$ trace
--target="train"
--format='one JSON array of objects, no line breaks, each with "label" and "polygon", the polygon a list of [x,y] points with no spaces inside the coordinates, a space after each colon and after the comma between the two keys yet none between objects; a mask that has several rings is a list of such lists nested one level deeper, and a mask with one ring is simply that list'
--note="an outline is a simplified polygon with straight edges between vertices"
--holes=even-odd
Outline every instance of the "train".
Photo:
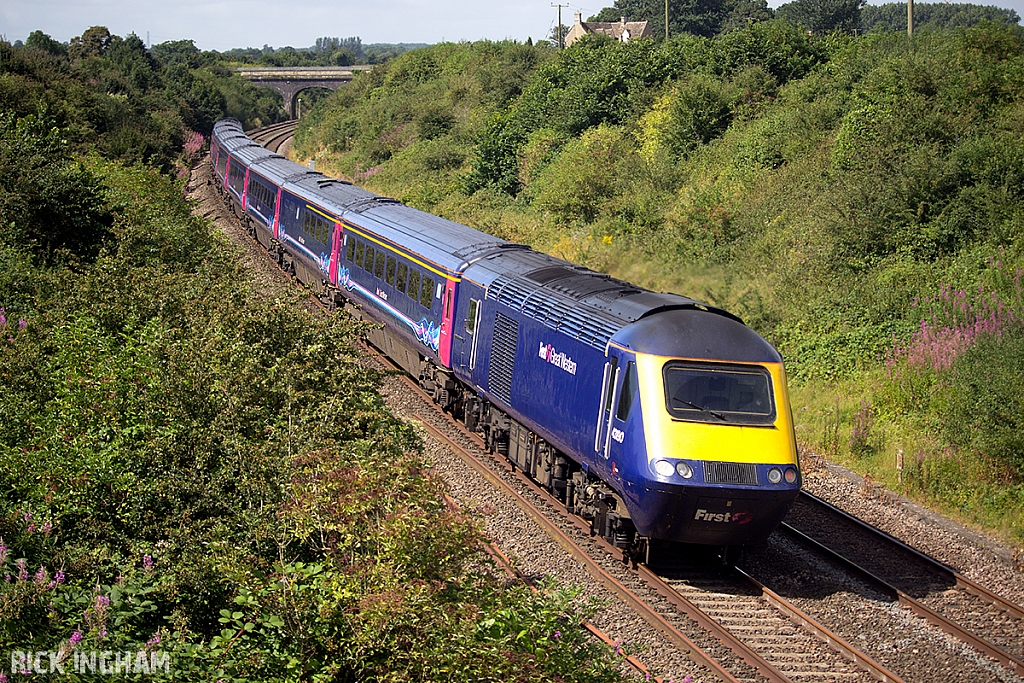
[{"label": "train", "polygon": [[313,290],[325,304],[372,322],[367,339],[410,375],[447,411],[480,435],[488,447],[552,493],[567,508],[590,522],[591,531],[636,557],[655,545],[693,544],[729,549],[760,545],[781,522],[801,487],[801,472],[783,359],[771,344],[728,311],[676,294],[655,292],[422,211],[302,166],[255,143],[233,118],[216,122],[210,142],[210,159],[220,191],[248,231],[281,267]]}]

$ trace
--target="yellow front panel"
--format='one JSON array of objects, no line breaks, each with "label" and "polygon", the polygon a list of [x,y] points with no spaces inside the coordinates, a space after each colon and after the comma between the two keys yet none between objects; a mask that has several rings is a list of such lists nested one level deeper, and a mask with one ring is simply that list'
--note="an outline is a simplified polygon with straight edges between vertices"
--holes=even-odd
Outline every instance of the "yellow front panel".
[{"label": "yellow front panel", "polygon": [[[775,424],[771,426],[750,426],[682,421],[672,418],[666,407],[663,373],[663,365],[670,360],[689,360],[641,354],[636,354],[636,359],[644,427],[647,441],[649,461],[661,457],[728,462],[745,462],[771,464],[797,464],[797,455],[791,420],[791,414],[784,369],[781,364],[747,364],[767,369],[771,376],[776,410]],[[707,363],[707,359],[700,359],[695,362]]]}]

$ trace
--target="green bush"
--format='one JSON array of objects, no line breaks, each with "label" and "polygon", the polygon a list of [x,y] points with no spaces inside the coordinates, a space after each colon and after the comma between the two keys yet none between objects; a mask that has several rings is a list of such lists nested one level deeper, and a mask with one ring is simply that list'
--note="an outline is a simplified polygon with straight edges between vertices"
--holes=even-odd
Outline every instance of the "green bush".
[{"label": "green bush", "polygon": [[1014,469],[1020,477],[1024,477],[1024,327],[1017,323],[997,335],[985,336],[957,358],[950,372],[944,377],[940,394],[935,402],[935,420],[941,434],[953,445],[985,455]]}]

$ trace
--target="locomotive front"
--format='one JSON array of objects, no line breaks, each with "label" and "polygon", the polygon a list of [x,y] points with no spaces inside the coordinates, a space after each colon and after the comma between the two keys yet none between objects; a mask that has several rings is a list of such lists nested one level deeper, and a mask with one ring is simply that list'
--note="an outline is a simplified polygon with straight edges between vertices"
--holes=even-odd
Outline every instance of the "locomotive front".
[{"label": "locomotive front", "polygon": [[605,387],[611,390],[605,401],[607,458],[638,533],[648,538],[722,546],[736,546],[762,543],[785,516],[800,487],[798,458],[784,368],[780,354],[761,337],[732,316],[698,306],[654,313],[622,329],[611,341]]}]

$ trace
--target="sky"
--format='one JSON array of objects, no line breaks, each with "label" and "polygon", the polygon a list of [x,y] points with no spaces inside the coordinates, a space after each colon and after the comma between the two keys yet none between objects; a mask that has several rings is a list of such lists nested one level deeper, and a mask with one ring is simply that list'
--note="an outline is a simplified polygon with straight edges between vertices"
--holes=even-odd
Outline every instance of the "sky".
[{"label": "sky", "polygon": [[[150,45],[166,41],[191,39],[202,50],[226,51],[235,48],[273,46],[311,47],[319,37],[360,37],[363,44],[384,43],[427,43],[531,38],[535,41],[547,38],[558,21],[558,0],[502,0],[494,5],[479,0],[260,0],[3,0],[0,4],[0,36],[10,42],[24,41],[31,32],[37,29],[64,43],[93,26],[106,26],[113,34],[124,37],[133,32]],[[614,1],[589,0],[590,6],[562,3],[562,24],[571,24],[576,10],[586,19]],[[1024,18],[1024,0],[975,0],[979,4],[992,4],[1013,9]],[[768,0],[773,8],[785,0]]]}]

